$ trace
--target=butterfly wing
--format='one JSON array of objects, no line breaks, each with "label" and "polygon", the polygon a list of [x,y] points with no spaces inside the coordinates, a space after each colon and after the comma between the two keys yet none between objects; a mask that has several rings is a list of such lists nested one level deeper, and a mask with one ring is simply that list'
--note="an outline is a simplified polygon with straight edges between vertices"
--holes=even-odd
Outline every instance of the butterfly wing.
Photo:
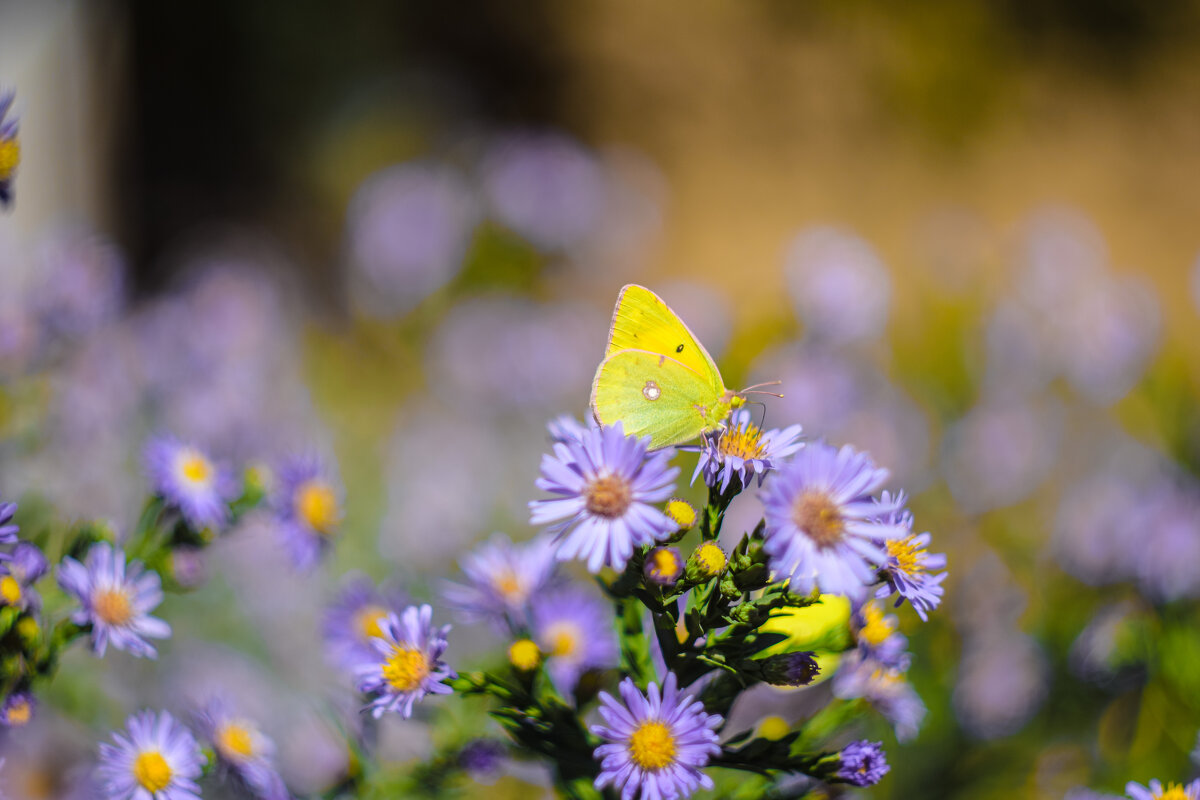
[{"label": "butterfly wing", "polygon": [[708,382],[718,396],[725,392],[722,378],[711,356],[686,325],[657,295],[642,286],[631,284],[621,289],[614,312],[605,359],[623,350],[639,350],[665,356],[691,370]]},{"label": "butterfly wing", "polygon": [[728,405],[709,379],[683,363],[659,353],[633,349],[626,349],[611,354],[599,366],[593,384],[591,406],[596,421],[605,426],[621,421],[627,434],[651,437],[650,448],[655,449],[685,442],[716,426],[728,413]]}]

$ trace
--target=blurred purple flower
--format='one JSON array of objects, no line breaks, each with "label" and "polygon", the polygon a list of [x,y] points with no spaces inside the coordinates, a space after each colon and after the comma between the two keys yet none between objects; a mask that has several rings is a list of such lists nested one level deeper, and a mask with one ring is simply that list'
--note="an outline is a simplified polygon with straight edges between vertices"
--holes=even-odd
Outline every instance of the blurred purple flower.
[{"label": "blurred purple flower", "polygon": [[356,305],[373,316],[391,316],[404,313],[453,278],[461,268],[478,215],[475,198],[465,179],[454,168],[436,163],[413,162],[390,167],[366,178],[350,202],[347,225],[348,246],[353,274],[352,296]]},{"label": "blurred purple flower", "polygon": [[125,259],[118,247],[108,239],[83,226],[62,228],[50,234],[42,244],[38,253],[37,279],[30,289],[30,305],[43,331],[49,336],[76,339],[87,335],[116,319],[124,304]]},{"label": "blurred purple flower", "polygon": [[0,503],[0,545],[13,544],[17,542],[17,536],[20,527],[12,522],[18,507],[17,503],[11,502]]},{"label": "blurred purple flower", "polygon": [[157,436],[147,444],[145,459],[153,490],[162,497],[168,505],[177,508],[190,527],[197,530],[208,528],[218,529],[226,523],[230,514],[228,505],[236,496],[238,490],[234,477],[225,466],[217,463],[195,446],[183,442],[171,436]]},{"label": "blurred purple flower", "polygon": [[322,619],[322,631],[327,653],[331,661],[341,669],[351,673],[362,663],[374,659],[377,655],[373,640],[383,635],[382,624],[389,613],[401,614],[407,604],[401,593],[395,590],[383,591],[364,575],[350,575],[344,580],[336,598],[326,609]]},{"label": "blurred purple flower", "polygon": [[213,698],[197,715],[196,720],[201,738],[211,744],[221,768],[260,800],[289,800],[290,795],[274,763],[275,746],[271,739],[264,735],[255,723],[236,713],[224,699]]},{"label": "blurred purple flower", "polygon": [[1022,728],[1035,714],[1046,694],[1049,675],[1045,658],[1032,638],[1017,631],[986,633],[967,641],[959,668],[958,682],[954,692],[954,708],[963,727],[979,739],[993,739],[1013,734]]},{"label": "blurred purple flower", "polygon": [[550,252],[565,251],[581,244],[595,231],[603,210],[605,187],[604,173],[593,154],[571,139],[553,132],[528,132],[501,137],[490,146],[481,166],[483,186],[493,214],[504,225],[525,238],[537,248]]},{"label": "blurred purple flower", "polygon": [[64,558],[59,567],[58,581],[61,587],[79,601],[82,607],[71,616],[72,621],[80,625],[91,625],[91,646],[96,656],[103,657],[109,643],[136,656],[154,658],[158,652],[145,638],[165,638],[171,635],[171,627],[162,620],[149,616],[149,612],[161,603],[163,596],[159,575],[135,561],[126,566],[125,554],[106,543],[98,543],[91,547],[83,564],[70,557]]},{"label": "blurred purple flower", "polygon": [[576,684],[583,673],[591,669],[605,669],[616,665],[619,653],[615,632],[612,626],[612,611],[607,604],[592,595],[577,589],[566,589],[538,595],[534,600],[532,618],[532,631],[534,640],[545,657],[546,668],[557,688],[565,694],[573,692]]},{"label": "blurred purple flower", "polygon": [[816,226],[801,232],[789,245],[785,261],[785,272],[797,314],[804,325],[806,337],[834,345],[841,345],[876,337],[882,332],[887,321],[891,290],[890,276],[879,257],[866,241],[849,231],[830,226]]},{"label": "blurred purple flower", "polygon": [[10,728],[17,728],[25,726],[33,719],[36,708],[36,702],[34,696],[29,691],[17,691],[8,695],[0,708],[0,725]]},{"label": "blurred purple flower", "polygon": [[888,668],[871,658],[865,658],[857,651],[852,651],[844,656],[832,684],[833,692],[837,697],[845,699],[863,698],[893,726],[898,740],[904,742],[911,740],[918,732],[926,712],[925,706],[904,676],[902,671]]},{"label": "blurred purple flower", "polygon": [[558,559],[563,560],[578,558],[586,561],[589,571],[595,573],[605,566],[622,570],[636,547],[664,539],[679,527],[653,504],[667,500],[674,492],[678,468],[669,466],[674,451],[670,449],[647,453],[648,438],[641,440],[625,434],[619,421],[614,427],[591,430],[579,441],[554,444],[554,454],[543,456],[537,487],[556,496],[529,503],[532,525],[546,525],[558,543]]},{"label": "blurred purple flower", "polygon": [[531,601],[553,582],[556,568],[555,547],[546,536],[515,546],[508,537],[498,533],[489,540],[461,558],[460,565],[469,581],[467,585],[452,584],[444,590],[447,605],[459,611],[466,621],[487,620],[500,630],[515,630],[528,625]]},{"label": "blurred purple flower", "polygon": [[12,185],[20,159],[20,147],[18,139],[18,121],[15,116],[7,117],[15,98],[15,92],[9,91],[0,92],[0,206],[8,207],[13,197]]},{"label": "blurred purple flower", "polygon": [[128,718],[125,731],[113,734],[114,744],[100,744],[100,762],[97,771],[107,800],[200,800],[200,788],[196,782],[207,759],[200,750],[193,735],[167,712],[143,711]]},{"label": "blurred purple flower", "polygon": [[881,742],[872,742],[865,740],[859,740],[847,745],[839,754],[840,766],[835,776],[852,785],[862,787],[874,785],[879,782],[890,769]]},{"label": "blurred purple flower", "polygon": [[33,587],[48,571],[49,565],[40,548],[31,542],[21,541],[16,544],[9,560],[0,567],[0,601],[23,610],[29,608],[39,608],[41,604],[40,596]]},{"label": "blurred purple flower", "polygon": [[341,488],[327,463],[314,454],[294,456],[283,463],[276,472],[276,486],[272,498],[273,519],[281,543],[298,570],[305,571],[312,569],[332,543],[332,539],[338,532],[342,516]]}]

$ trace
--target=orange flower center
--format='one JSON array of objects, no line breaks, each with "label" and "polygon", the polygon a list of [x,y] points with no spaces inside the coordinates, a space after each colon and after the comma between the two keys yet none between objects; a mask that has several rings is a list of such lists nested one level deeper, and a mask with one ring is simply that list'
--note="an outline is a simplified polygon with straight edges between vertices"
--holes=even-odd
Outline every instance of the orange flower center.
[{"label": "orange flower center", "polygon": [[587,511],[596,516],[612,519],[622,516],[632,503],[632,490],[628,481],[616,475],[606,475],[593,479],[585,490]]},{"label": "orange flower center", "polygon": [[96,615],[104,622],[111,625],[124,625],[132,618],[133,613],[128,594],[124,589],[115,588],[98,591],[94,597],[93,604],[93,609]]},{"label": "orange flower center", "polygon": [[842,540],[845,529],[844,520],[838,508],[825,492],[809,490],[800,495],[793,507],[793,521],[799,529],[807,535],[819,547],[828,549]]}]

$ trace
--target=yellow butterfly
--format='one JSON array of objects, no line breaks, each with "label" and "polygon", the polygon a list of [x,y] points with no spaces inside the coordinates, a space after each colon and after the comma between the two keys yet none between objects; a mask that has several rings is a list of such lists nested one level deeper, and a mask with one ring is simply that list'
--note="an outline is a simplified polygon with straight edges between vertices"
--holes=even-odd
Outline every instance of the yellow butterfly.
[{"label": "yellow butterfly", "polygon": [[652,449],[683,443],[720,427],[729,414],[744,403],[744,393],[728,390],[712,358],[684,323],[665,302],[645,287],[629,284],[621,290],[615,308],[605,355],[593,381],[590,405],[594,419],[605,427],[622,421],[625,434],[650,437]]}]

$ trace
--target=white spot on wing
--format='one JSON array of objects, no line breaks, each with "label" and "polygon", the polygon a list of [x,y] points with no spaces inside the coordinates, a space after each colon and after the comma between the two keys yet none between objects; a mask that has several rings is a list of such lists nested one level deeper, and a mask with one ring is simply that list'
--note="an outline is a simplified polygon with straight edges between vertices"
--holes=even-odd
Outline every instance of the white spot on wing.
[{"label": "white spot on wing", "polygon": [[643,396],[650,401],[656,401],[661,395],[661,389],[655,381],[651,380],[647,380],[642,390]]}]

